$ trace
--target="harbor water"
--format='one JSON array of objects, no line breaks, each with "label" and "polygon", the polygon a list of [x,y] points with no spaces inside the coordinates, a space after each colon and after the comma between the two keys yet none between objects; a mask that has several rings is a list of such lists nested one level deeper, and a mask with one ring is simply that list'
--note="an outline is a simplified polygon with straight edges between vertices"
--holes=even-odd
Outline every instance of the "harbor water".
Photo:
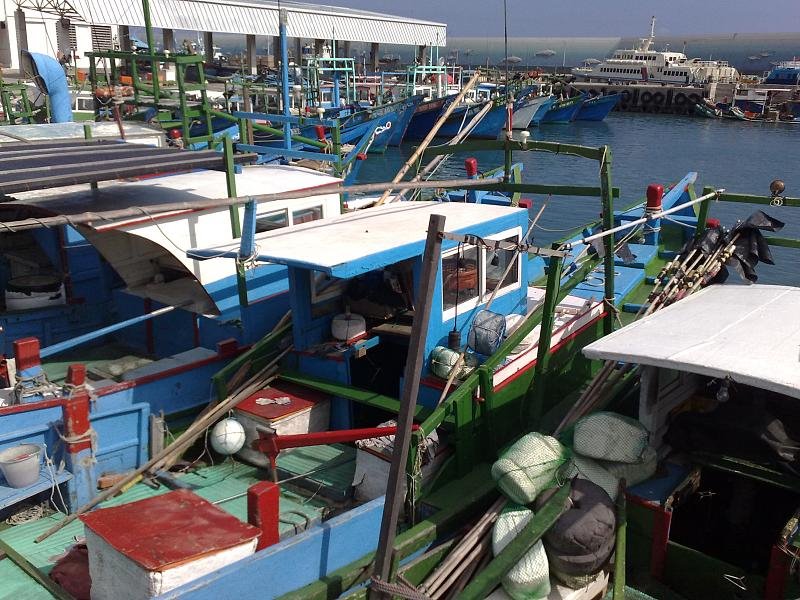
[{"label": "harbor water", "polygon": [[[699,173],[695,187],[699,194],[704,185],[727,189],[731,192],[769,195],[769,183],[775,179],[785,180],[787,196],[800,197],[800,173],[797,168],[798,127],[789,125],[726,121],[688,117],[628,114],[614,112],[604,122],[577,122],[531,129],[531,139],[558,141],[595,147],[606,145],[611,147],[613,184],[620,189],[621,195],[615,206],[623,208],[642,200],[648,183],[672,184],[691,171]],[[524,164],[523,178],[525,182],[538,183],[599,185],[599,176],[597,162],[568,156],[556,156],[539,152],[518,152],[513,159]],[[534,237],[539,243],[549,243],[599,217],[599,202],[588,198],[557,197],[549,200]],[[362,169],[361,180],[365,182],[386,181],[413,152],[413,145],[405,144],[400,148],[391,148],[383,155],[371,155]],[[773,247],[776,266],[759,265],[760,282],[800,285],[800,271],[797,267],[796,251]],[[717,203],[711,207],[711,216],[718,217],[727,228],[760,207],[735,203]],[[438,170],[435,178],[462,177],[464,155],[455,155]],[[503,154],[498,152],[479,154],[479,169],[484,171],[503,164]],[[796,209],[769,206],[761,208],[770,215],[787,222],[795,221],[788,212]],[[800,237],[800,225],[788,225],[778,236]],[[534,215],[547,198],[534,197]]]}]

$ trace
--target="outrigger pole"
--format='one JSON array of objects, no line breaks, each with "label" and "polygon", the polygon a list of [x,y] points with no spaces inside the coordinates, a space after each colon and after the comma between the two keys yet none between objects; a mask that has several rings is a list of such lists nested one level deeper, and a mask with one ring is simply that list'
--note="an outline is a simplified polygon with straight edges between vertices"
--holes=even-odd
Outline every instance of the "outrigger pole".
[{"label": "outrigger pole", "polygon": [[12,232],[27,229],[65,225],[98,225],[121,219],[143,216],[153,218],[170,212],[227,207],[252,202],[258,203],[305,198],[334,194],[381,192],[387,189],[405,190],[424,189],[435,187],[444,189],[479,188],[502,183],[502,177],[496,178],[474,179],[467,178],[433,181],[416,181],[360,184],[348,186],[337,183],[319,186],[314,188],[259,195],[227,198],[193,200],[189,202],[176,202],[147,207],[131,207],[113,210],[81,213],[74,215],[24,219],[18,221],[0,222],[0,231]]}]

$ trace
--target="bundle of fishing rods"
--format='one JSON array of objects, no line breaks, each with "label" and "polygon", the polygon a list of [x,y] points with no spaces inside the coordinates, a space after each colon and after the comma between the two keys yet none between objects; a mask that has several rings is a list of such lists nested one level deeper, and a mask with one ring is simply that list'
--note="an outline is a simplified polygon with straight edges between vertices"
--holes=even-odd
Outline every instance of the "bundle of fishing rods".
[{"label": "bundle of fishing rods", "polygon": [[[727,230],[714,220],[701,234],[694,236],[675,257],[661,269],[657,276],[647,302],[637,313],[636,318],[648,315],[673,303],[708,285],[725,282],[731,269],[750,284],[758,279],[754,269],[758,263],[775,264],[767,242],[761,231],[779,231],[785,224],[761,211],[756,211],[747,219]],[[637,369],[632,363],[619,364],[611,360],[606,362],[562,420],[553,435],[557,435],[580,418],[602,404],[611,396],[625,376]]]}]

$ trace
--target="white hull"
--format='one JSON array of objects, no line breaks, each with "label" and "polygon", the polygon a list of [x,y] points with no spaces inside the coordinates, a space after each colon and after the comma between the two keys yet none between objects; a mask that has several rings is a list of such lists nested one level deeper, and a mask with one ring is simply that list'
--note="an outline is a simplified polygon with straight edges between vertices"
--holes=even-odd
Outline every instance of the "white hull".
[{"label": "white hull", "polygon": [[549,96],[538,96],[529,101],[513,113],[512,124],[513,129],[527,129],[529,126],[534,116],[544,102],[548,100]]}]

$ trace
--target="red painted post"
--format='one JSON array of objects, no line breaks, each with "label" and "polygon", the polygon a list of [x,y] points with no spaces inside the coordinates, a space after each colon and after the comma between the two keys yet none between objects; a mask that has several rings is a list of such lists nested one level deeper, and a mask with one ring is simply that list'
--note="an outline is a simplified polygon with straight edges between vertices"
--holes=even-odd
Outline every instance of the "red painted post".
[{"label": "red painted post", "polygon": [[16,368],[19,373],[28,369],[40,366],[41,362],[39,354],[40,348],[39,339],[32,337],[16,340],[13,344],[14,354],[16,361]]},{"label": "red painted post", "polygon": [[[85,382],[86,369],[84,365],[74,364],[68,367],[66,382],[68,390],[72,390],[71,394],[66,400],[63,406],[63,416],[65,436],[70,439],[84,436],[90,428],[89,406],[90,400],[88,392],[83,388],[75,388],[69,386],[82,386]],[[91,448],[91,440],[87,437],[81,441],[66,444],[67,453],[74,454]]]},{"label": "red painted post", "polygon": [[247,499],[248,523],[260,529],[261,533],[256,550],[260,550],[280,542],[279,526],[279,513],[280,487],[275,483],[267,481],[261,481],[248,488]]},{"label": "red painted post", "polygon": [[765,600],[779,600],[786,597],[785,590],[790,570],[790,557],[782,550],[777,545],[773,545],[765,584],[764,595]]},{"label": "red painted post", "polygon": [[669,539],[672,514],[671,510],[655,507],[653,513],[653,536],[651,548],[651,575],[658,580],[663,580],[666,563],[666,557]]}]

